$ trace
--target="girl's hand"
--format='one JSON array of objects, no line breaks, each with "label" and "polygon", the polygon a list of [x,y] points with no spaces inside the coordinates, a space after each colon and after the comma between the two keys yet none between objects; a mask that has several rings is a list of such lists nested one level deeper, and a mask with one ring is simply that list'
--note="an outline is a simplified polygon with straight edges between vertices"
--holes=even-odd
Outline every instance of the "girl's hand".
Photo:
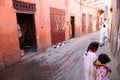
[{"label": "girl's hand", "polygon": [[94,66],[97,66],[97,58],[93,63]]},{"label": "girl's hand", "polygon": [[113,71],[110,69],[106,70],[111,73]]}]

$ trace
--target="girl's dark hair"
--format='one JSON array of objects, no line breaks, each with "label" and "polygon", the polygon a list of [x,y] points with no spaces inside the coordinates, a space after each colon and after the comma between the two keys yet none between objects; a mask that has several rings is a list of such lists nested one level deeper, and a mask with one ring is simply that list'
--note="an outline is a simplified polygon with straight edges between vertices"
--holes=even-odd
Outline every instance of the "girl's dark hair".
[{"label": "girl's dark hair", "polygon": [[105,64],[111,61],[109,57],[107,56],[109,55],[107,55],[103,53],[104,54],[100,54],[98,58],[98,61],[102,63],[103,64]]},{"label": "girl's dark hair", "polygon": [[87,51],[88,53],[89,49],[93,50],[91,49],[96,49],[97,50],[99,46],[99,43],[97,42],[91,42],[88,47]]}]

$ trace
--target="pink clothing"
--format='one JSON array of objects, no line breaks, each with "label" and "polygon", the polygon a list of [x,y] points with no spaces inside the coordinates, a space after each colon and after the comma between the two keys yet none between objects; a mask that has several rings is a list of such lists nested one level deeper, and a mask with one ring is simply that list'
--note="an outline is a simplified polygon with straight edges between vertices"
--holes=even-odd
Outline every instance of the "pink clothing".
[{"label": "pink clothing", "polygon": [[[107,68],[106,70],[103,66],[99,66],[97,69],[97,80],[110,80],[109,76],[110,72],[108,70],[107,72]],[[110,70],[110,66],[108,66],[109,68]]]}]

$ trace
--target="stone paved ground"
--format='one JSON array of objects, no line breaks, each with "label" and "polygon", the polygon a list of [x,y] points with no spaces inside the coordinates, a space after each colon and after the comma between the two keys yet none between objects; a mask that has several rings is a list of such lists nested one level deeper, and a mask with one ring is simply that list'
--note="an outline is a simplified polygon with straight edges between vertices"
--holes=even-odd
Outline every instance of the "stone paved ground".
[{"label": "stone paved ground", "polygon": [[[6,69],[0,72],[0,80],[84,80],[83,75],[82,57],[84,52],[86,51],[88,46],[90,42],[95,41],[99,41],[99,36],[98,32],[94,32],[96,33],[90,33],[92,34],[85,35],[81,37],[72,39],[66,42],[67,43],[63,45],[54,49],[53,47],[47,49],[43,52],[25,56],[24,58],[23,56],[21,63],[17,64]],[[120,80],[120,76],[117,71],[116,69],[116,65],[117,65],[115,60],[113,56],[112,58],[110,51],[110,47],[109,43],[106,43],[105,46],[99,48],[97,52],[97,56],[98,55],[103,52],[109,55],[112,61],[111,60],[110,64],[112,68],[112,72],[110,78],[110,80]]]}]

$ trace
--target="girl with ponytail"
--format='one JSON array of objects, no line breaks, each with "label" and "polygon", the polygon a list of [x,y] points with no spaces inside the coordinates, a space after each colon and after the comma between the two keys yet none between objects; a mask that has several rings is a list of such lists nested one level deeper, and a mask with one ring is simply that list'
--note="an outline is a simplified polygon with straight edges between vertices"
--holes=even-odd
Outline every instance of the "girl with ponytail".
[{"label": "girl with ponytail", "polygon": [[91,42],[89,45],[87,50],[83,56],[84,70],[84,80],[96,80],[96,69],[93,63],[97,58],[96,54],[94,53],[97,51],[99,47],[99,43],[97,42]]}]

